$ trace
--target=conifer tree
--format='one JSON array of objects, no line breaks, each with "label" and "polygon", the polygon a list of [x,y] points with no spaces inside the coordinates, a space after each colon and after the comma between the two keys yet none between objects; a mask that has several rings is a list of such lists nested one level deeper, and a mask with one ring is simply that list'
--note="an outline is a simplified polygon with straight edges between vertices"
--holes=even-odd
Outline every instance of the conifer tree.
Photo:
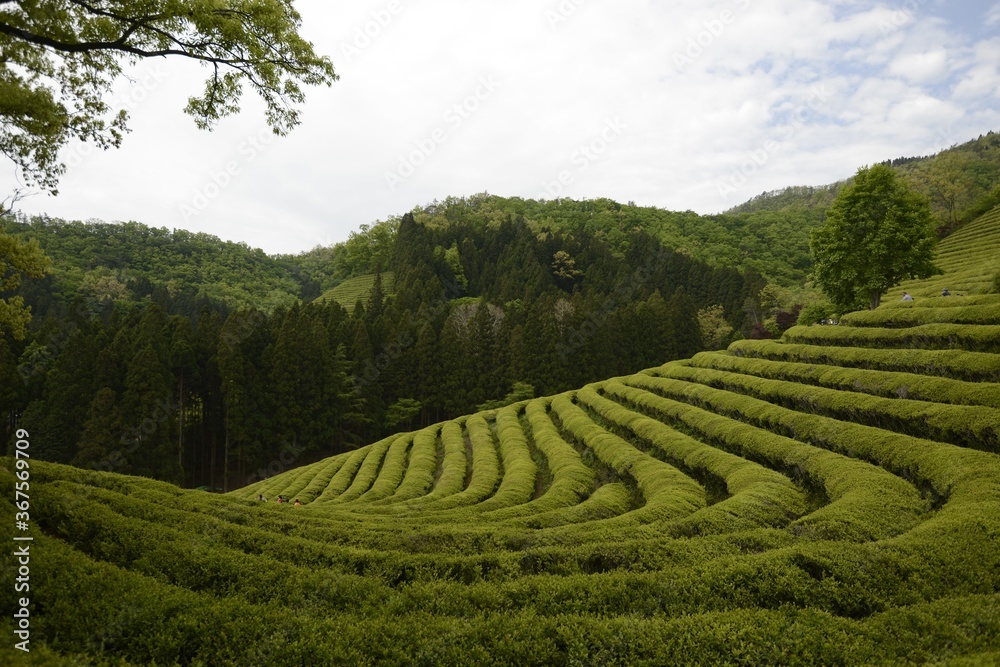
[{"label": "conifer tree", "polygon": [[121,445],[122,427],[121,417],[117,404],[117,396],[111,388],[103,387],[95,395],[89,406],[75,457],[72,461],[72,465],[85,468],[100,466],[103,462],[110,461],[115,449]]},{"label": "conifer tree", "polygon": [[129,363],[125,381],[125,389],[121,399],[121,413],[127,435],[125,456],[130,472],[178,482],[181,472],[176,465],[176,457],[172,455],[172,427],[176,409],[171,399],[173,381],[151,342],[147,342],[136,354]]},{"label": "conifer tree", "polygon": [[674,293],[668,305],[668,338],[672,346],[672,359],[688,359],[704,349],[699,326],[697,308],[694,301],[689,297],[684,288],[680,286]]}]

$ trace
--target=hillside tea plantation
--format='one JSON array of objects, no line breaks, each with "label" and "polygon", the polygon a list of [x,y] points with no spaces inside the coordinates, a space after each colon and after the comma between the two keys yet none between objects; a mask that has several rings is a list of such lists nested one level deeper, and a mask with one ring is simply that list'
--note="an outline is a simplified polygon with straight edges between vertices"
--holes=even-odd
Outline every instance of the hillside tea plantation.
[{"label": "hillside tea plantation", "polygon": [[[793,327],[781,341],[747,341],[637,374],[398,435],[219,497],[152,481],[32,462],[31,654],[11,650],[13,602],[5,595],[3,664],[314,665],[1000,665],[1000,294],[991,293],[1000,262],[999,208],[942,242],[938,256],[944,275],[900,286],[877,311],[847,314],[838,326]],[[14,516],[14,462],[9,457],[0,476],[8,516]],[[3,586],[11,591],[16,571],[5,568]],[[11,545],[13,521],[0,523]],[[279,495],[302,506],[275,503]]]}]

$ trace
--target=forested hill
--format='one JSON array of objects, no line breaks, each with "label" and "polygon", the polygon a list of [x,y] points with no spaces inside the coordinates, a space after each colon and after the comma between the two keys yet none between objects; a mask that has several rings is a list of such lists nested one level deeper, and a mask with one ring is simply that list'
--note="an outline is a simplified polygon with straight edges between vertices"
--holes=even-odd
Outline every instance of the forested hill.
[{"label": "forested hill", "polygon": [[[267,311],[299,301],[309,302],[351,278],[373,274],[376,266],[389,267],[395,253],[399,216],[387,221],[364,225],[345,242],[332,247],[318,247],[297,255],[269,256],[242,243],[225,242],[208,234],[153,228],[137,223],[68,222],[46,218],[8,220],[7,232],[37,239],[56,265],[53,276],[35,290],[36,313],[50,301],[67,303],[80,294],[94,298],[138,301],[166,292],[176,312],[196,313],[208,301],[234,308],[253,306]],[[819,187],[801,186],[764,193],[723,214],[707,216],[618,203],[609,199],[537,201],[480,194],[464,198],[452,197],[412,210],[415,221],[434,229],[452,226],[477,233],[505,222],[521,222],[536,235],[552,234],[597,241],[618,257],[627,253],[633,233],[640,230],[670,249],[715,267],[749,268],[783,286],[801,285],[811,268],[809,238],[844,182]],[[887,162],[930,199],[942,236],[1000,204],[1000,134],[993,132],[930,157],[901,157]]]},{"label": "forested hill", "polygon": [[[916,157],[901,157],[884,162],[906,179],[910,185],[929,199],[940,231],[944,235],[988,212],[1000,203],[1000,135],[992,131],[973,140],[930,156]],[[846,180],[828,185],[816,187],[796,186],[762,194],[728,211],[727,215],[768,214],[780,213],[792,217],[821,213],[829,207]]]},{"label": "forested hill", "polygon": [[208,234],[149,227],[136,222],[118,223],[67,221],[43,217],[13,219],[6,221],[6,232],[36,240],[53,262],[53,272],[46,280],[25,286],[26,296],[33,304],[36,315],[44,315],[52,308],[65,307],[78,296],[99,301],[140,302],[148,297],[169,303],[172,311],[194,313],[209,302],[234,308],[251,306],[269,310],[319,296],[319,287],[303,276],[295,264],[268,255],[243,243],[227,242]]},{"label": "forested hill", "polygon": [[[449,228],[480,235],[487,229],[495,230],[503,223],[522,224],[538,238],[554,235],[599,244],[618,257],[626,255],[637,232],[654,239],[666,248],[714,268],[750,269],[784,286],[801,285],[810,269],[809,233],[822,222],[825,210],[737,215],[702,216],[690,211],[679,212],[619,203],[610,199],[542,201],[502,197],[483,193],[465,197],[451,197],[411,210],[416,222],[434,230]],[[353,277],[372,274],[377,265],[388,266],[396,249],[396,233],[401,219],[397,217],[364,226],[345,242],[329,248],[317,248],[296,256],[282,256],[281,261],[297,266],[303,276],[320,285],[324,292]]]},{"label": "forested hill", "polygon": [[[332,299],[302,304],[293,293],[310,279],[303,260],[301,283],[295,283],[292,262],[208,237],[128,225],[122,228],[74,223],[14,223],[23,234],[39,238],[54,260],[54,275],[42,281],[25,281],[21,294],[35,312],[27,340],[0,340],[0,377],[6,394],[0,408],[7,437],[15,423],[40,435],[34,456],[74,465],[149,476],[191,486],[208,485],[230,489],[256,477],[294,452],[298,463],[341,452],[396,430],[465,414],[482,405],[562,391],[604,377],[625,374],[757,332],[765,310],[758,297],[766,281],[751,270],[713,266],[666,247],[646,231],[632,229],[615,250],[584,226],[572,232],[540,231],[521,216],[456,218],[442,225],[427,213],[376,226],[366,234],[375,239],[385,230],[385,245],[366,243],[354,268],[375,262],[368,293],[349,309]],[[271,296],[252,308],[241,305],[255,294]],[[391,291],[379,268],[393,275]]]}]

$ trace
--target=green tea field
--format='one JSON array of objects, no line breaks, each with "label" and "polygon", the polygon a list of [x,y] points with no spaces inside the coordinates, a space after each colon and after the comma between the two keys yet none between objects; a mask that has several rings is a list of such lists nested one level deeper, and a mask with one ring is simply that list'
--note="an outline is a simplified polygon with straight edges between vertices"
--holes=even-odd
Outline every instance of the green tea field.
[{"label": "green tea field", "polygon": [[[352,313],[358,301],[365,303],[368,299],[375,281],[375,274],[369,274],[348,279],[335,287],[327,291],[319,297],[319,301],[335,301]],[[394,275],[391,271],[382,273],[383,287],[386,294],[392,294]]]},{"label": "green tea field", "polygon": [[[875,311],[846,314],[837,326],[794,327],[780,340],[747,341],[630,376],[393,436],[352,452],[295,469],[226,495],[211,495],[142,479],[30,461],[30,655],[11,649],[17,607],[5,596],[3,664],[108,665],[987,665],[1000,664],[1000,296],[993,287],[1000,266],[1000,208],[940,243],[941,276],[901,285]],[[12,517],[19,460],[7,457],[0,475],[5,516]],[[1,585],[12,591],[18,571],[8,566]],[[15,523],[2,523],[6,543],[14,545]]]}]

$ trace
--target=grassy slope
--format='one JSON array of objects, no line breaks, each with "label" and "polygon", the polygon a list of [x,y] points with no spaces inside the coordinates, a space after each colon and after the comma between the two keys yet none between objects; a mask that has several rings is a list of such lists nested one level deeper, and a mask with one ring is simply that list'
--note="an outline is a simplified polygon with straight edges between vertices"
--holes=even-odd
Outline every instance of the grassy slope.
[{"label": "grassy slope", "polygon": [[[892,297],[877,311],[846,316],[841,327],[795,327],[783,341],[742,341],[731,348],[570,392],[396,436],[344,455],[302,467],[226,496],[210,496],[144,480],[35,463],[32,468],[34,647],[58,656],[125,659],[133,663],[270,665],[359,664],[997,664],[1000,649],[1000,297],[983,293],[997,265],[1000,211],[995,211],[941,245],[943,276],[903,286],[919,298],[905,305]],[[9,504],[15,479],[4,471],[0,499]],[[275,504],[277,494],[303,501],[302,508]],[[7,595],[2,612],[8,637],[13,609]],[[964,297],[935,297],[944,284]],[[14,570],[6,568],[0,584],[10,590]],[[3,646],[0,659],[21,659]],[[13,526],[0,524],[9,543]]]},{"label": "grassy slope", "polygon": [[[352,313],[359,299],[364,303],[368,301],[375,279],[375,274],[367,274],[348,279],[331,289],[326,291],[319,297],[318,301],[334,300]],[[382,275],[383,281],[383,290],[386,295],[393,295],[394,273],[385,271]]]}]

